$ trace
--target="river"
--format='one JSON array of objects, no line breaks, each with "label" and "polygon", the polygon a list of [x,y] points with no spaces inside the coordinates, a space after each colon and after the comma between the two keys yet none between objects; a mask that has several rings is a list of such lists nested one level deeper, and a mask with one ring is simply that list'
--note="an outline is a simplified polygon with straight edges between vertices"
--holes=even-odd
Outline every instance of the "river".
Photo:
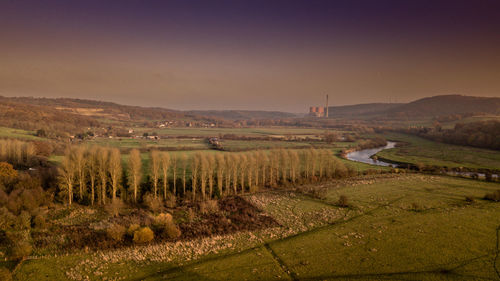
[{"label": "river", "polygon": [[[390,163],[379,160],[372,159],[371,157],[382,150],[394,148],[397,142],[388,141],[386,146],[376,148],[360,150],[347,153],[346,158],[350,160],[379,166],[389,166],[398,167],[398,164]],[[445,174],[457,176],[457,175],[462,176],[470,177],[476,175],[480,178],[485,178],[485,174],[483,173],[466,172],[454,171],[443,171]],[[499,178],[499,174],[492,174],[492,178]]]},{"label": "river", "polygon": [[364,163],[369,164],[381,166],[396,166],[395,164],[377,160],[370,158],[374,155],[382,150],[394,148],[396,144],[396,142],[394,142],[388,141],[386,146],[382,147],[361,150],[348,153],[347,152],[346,158],[350,160]]}]

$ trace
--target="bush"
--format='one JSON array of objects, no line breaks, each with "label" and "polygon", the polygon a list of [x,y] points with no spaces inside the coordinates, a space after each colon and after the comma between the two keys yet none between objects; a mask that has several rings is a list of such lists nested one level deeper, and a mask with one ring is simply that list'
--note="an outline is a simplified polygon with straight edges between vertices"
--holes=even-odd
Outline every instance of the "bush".
[{"label": "bush", "polygon": [[153,218],[153,224],[158,227],[163,227],[169,224],[173,223],[173,218],[171,214],[167,213],[162,213]]},{"label": "bush", "polygon": [[10,257],[14,259],[20,259],[30,255],[32,252],[32,246],[28,242],[22,241],[14,244],[13,246],[10,250]]},{"label": "bush", "polygon": [[180,229],[172,222],[165,226],[164,231],[168,238],[174,239],[180,237],[181,233]]},{"label": "bush", "polygon": [[475,202],[475,199],[474,198],[470,196],[466,196],[465,199],[466,203],[471,204]]},{"label": "bush", "polygon": [[153,240],[154,238],[154,234],[152,230],[148,227],[144,227],[134,232],[133,242],[138,244],[147,243]]},{"label": "bush", "polygon": [[113,224],[105,230],[108,237],[118,242],[123,241],[124,236],[126,231],[126,228],[123,226],[117,224]]},{"label": "bush", "polygon": [[348,199],[347,196],[343,195],[340,195],[339,199],[337,203],[338,206],[341,207],[349,207]]},{"label": "bush", "polygon": [[158,197],[156,198],[155,199],[153,194],[148,194],[144,196],[144,202],[147,207],[153,212],[156,213],[160,211],[162,207],[162,199]]},{"label": "bush", "polygon": [[189,208],[187,212],[187,218],[189,222],[193,222],[195,218],[195,213],[192,208]]},{"label": "bush", "polygon": [[33,218],[33,223],[34,227],[41,229],[45,228],[47,224],[45,218],[45,217],[39,214]]},{"label": "bush", "polygon": [[484,199],[496,202],[500,202],[500,190],[498,190],[492,193],[486,194],[484,197]]},{"label": "bush", "polygon": [[132,236],[133,238],[133,236],[136,230],[137,231],[140,227],[140,225],[138,224],[131,224],[128,229],[127,231],[127,235]]},{"label": "bush", "polygon": [[217,200],[209,200],[207,201],[203,201],[199,203],[199,209],[202,214],[213,214],[219,212],[219,208]]},{"label": "bush", "polygon": [[111,215],[114,216],[119,216],[120,212],[125,206],[125,205],[122,200],[118,199],[120,198],[115,198],[115,200],[112,200],[112,202],[106,205],[105,208],[106,212]]},{"label": "bush", "polygon": [[4,267],[0,267],[0,280],[7,281],[11,281],[13,280],[11,272],[6,268]]},{"label": "bush", "polygon": [[175,208],[176,204],[176,196],[170,193],[168,193],[165,202],[166,207],[171,208]]}]

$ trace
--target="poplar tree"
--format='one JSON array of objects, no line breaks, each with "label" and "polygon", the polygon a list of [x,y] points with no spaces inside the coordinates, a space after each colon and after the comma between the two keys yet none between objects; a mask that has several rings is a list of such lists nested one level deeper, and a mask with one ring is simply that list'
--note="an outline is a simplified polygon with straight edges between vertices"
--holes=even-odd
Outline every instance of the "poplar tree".
[{"label": "poplar tree", "polygon": [[150,154],[151,160],[151,176],[153,183],[153,191],[154,199],[157,199],[158,189],[158,184],[160,171],[161,161],[159,153],[157,150],[153,150]]},{"label": "poplar tree", "polygon": [[170,157],[169,153],[165,152],[164,151],[161,155],[161,167],[163,186],[163,196],[165,201],[167,199],[168,185],[168,173],[170,166]]},{"label": "poplar tree", "polygon": [[114,148],[110,150],[108,165],[109,163],[109,170],[110,180],[112,188],[112,202],[115,202],[116,198],[116,194],[118,189],[119,188],[122,175],[121,155],[119,150],[118,148]]},{"label": "poplar tree", "polygon": [[129,186],[131,186],[133,190],[133,197],[134,203],[137,203],[137,199],[139,190],[140,183],[142,175],[142,163],[140,154],[139,150],[135,149],[132,149],[129,156],[128,165],[128,176]]}]

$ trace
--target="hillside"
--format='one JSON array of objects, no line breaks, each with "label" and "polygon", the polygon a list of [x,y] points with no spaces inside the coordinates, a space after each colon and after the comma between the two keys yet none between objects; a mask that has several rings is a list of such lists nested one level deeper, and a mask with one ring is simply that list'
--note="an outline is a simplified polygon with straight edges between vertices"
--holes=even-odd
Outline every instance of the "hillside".
[{"label": "hillside", "polygon": [[170,121],[179,126],[184,125],[186,121],[197,123],[202,123],[212,120],[201,116],[191,116],[180,111],[161,108],[153,108],[123,105],[109,102],[63,98],[5,97],[0,96],[0,127],[14,128],[32,131],[43,130],[51,137],[56,137],[85,132],[93,128],[99,128],[101,132],[109,132],[112,126],[114,130],[124,130],[130,127],[133,123],[148,127],[155,127],[157,122]]},{"label": "hillside", "polygon": [[413,117],[417,118],[422,117],[433,117],[457,114],[474,113],[500,114],[500,98],[490,97],[478,97],[458,95],[443,95],[424,98],[408,103],[376,103],[329,107],[329,117],[356,116],[374,116],[390,118],[404,118]]},{"label": "hillside", "polygon": [[342,116],[363,115],[378,114],[402,105],[404,105],[400,103],[370,103],[366,104],[349,105],[343,106],[333,106],[329,107],[329,116],[332,117]]},{"label": "hillside", "polygon": [[386,113],[392,115],[404,115],[409,117],[436,116],[440,116],[453,114],[476,113],[500,114],[500,98],[478,97],[455,95],[443,95],[439,96],[435,96],[421,99],[387,110]]},{"label": "hillside", "polygon": [[209,117],[226,119],[231,120],[239,120],[262,119],[274,119],[291,118],[298,117],[297,114],[275,111],[262,111],[240,110],[194,110],[192,111],[186,111],[185,113],[201,116],[205,116]]},{"label": "hillside", "polygon": [[121,120],[140,120],[144,119],[149,120],[159,120],[163,119],[184,117],[183,112],[160,108],[156,108],[123,105],[110,102],[80,99],[60,98],[44,98],[22,97],[0,97],[0,103],[7,102],[36,106],[41,106],[75,114],[86,116],[103,117]]}]

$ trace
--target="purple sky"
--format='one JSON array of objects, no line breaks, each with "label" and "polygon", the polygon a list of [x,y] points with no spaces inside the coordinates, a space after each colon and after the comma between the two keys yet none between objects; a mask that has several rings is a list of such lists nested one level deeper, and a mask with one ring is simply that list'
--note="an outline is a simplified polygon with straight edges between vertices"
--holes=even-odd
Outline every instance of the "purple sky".
[{"label": "purple sky", "polygon": [[330,103],[334,105],[371,102],[410,101],[421,97],[442,94],[459,94],[485,96],[500,96],[500,1],[382,1],[332,1],[240,1],[151,1],[145,0],[87,1],[21,1],[8,0],[0,2],[0,95],[11,96],[77,97],[111,101],[128,104],[185,109],[255,109],[303,112],[311,105],[321,105],[327,92],[330,96]]}]

